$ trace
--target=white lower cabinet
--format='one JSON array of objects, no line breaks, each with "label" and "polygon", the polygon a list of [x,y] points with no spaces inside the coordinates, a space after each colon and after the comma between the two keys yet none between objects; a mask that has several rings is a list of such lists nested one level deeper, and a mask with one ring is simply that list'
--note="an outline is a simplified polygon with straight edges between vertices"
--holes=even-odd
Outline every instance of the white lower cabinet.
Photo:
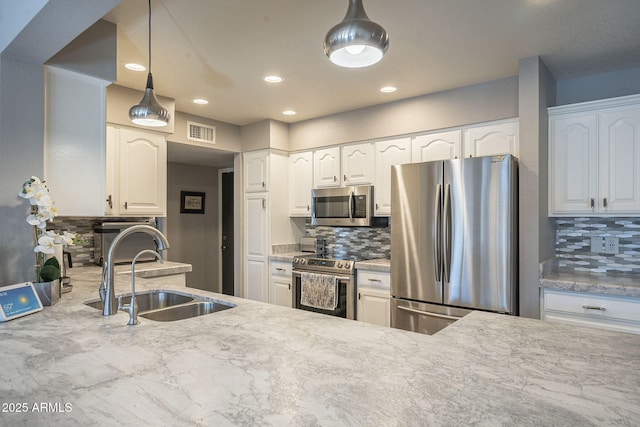
[{"label": "white lower cabinet", "polygon": [[616,331],[640,334],[640,298],[622,296],[569,291],[550,289],[542,289],[541,298],[541,319],[555,321]]},{"label": "white lower cabinet", "polygon": [[390,327],[390,274],[383,272],[363,270],[357,270],[357,320],[383,326]]},{"label": "white lower cabinet", "polygon": [[288,307],[292,307],[292,267],[291,262],[277,261],[271,261],[271,267],[270,296],[269,303]]}]

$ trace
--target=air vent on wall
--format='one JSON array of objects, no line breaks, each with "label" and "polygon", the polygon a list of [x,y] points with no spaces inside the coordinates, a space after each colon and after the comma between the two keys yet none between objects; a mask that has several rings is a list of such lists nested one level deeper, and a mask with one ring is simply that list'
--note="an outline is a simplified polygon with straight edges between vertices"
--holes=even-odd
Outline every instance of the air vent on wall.
[{"label": "air vent on wall", "polygon": [[187,140],[208,143],[215,144],[215,127],[198,123],[187,121]]}]

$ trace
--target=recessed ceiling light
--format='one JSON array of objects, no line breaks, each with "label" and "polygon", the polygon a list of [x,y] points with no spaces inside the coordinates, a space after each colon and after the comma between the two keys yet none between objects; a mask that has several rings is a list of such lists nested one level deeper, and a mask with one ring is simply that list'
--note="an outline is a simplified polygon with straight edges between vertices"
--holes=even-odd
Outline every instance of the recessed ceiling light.
[{"label": "recessed ceiling light", "polygon": [[397,89],[396,87],[390,86],[385,86],[380,89],[381,92],[386,93],[391,93],[396,91]]},{"label": "recessed ceiling light", "polygon": [[288,116],[292,116],[296,114],[296,112],[291,110],[286,110],[281,113]]},{"label": "recessed ceiling light", "polygon": [[146,67],[140,64],[134,63],[128,63],[124,65],[125,67],[126,68],[130,70],[139,72],[147,70],[146,69]]},{"label": "recessed ceiling light", "polygon": [[203,105],[205,105],[209,103],[209,101],[205,99],[193,99],[192,102],[196,104]]},{"label": "recessed ceiling light", "polygon": [[279,83],[283,81],[284,80],[280,77],[275,75],[264,76],[264,80],[269,83]]}]

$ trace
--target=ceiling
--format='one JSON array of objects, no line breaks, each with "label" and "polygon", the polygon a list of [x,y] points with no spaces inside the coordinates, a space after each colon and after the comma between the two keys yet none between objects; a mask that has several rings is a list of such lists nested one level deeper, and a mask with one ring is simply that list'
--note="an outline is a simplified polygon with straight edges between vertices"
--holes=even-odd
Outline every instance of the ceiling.
[{"label": "ceiling", "polygon": [[[557,80],[640,66],[640,0],[402,0],[363,0],[369,19],[382,25],[389,32],[390,48],[380,63],[365,69],[345,69],[335,66],[324,56],[322,43],[326,32],[345,17],[348,1],[342,0],[152,0],[152,68],[156,93],[176,99],[177,110],[237,125],[244,125],[266,119],[289,123],[516,75],[520,59],[539,55]],[[104,18],[118,25],[118,85],[143,90],[147,73],[133,72],[121,67],[128,62],[147,63],[148,4],[146,0],[124,0]],[[266,84],[262,78],[270,73],[284,77],[282,84]],[[380,93],[379,88],[390,85],[398,88],[394,94]],[[204,98],[210,101],[206,106],[192,104],[192,98]],[[296,116],[283,116],[283,110],[296,110]]]}]

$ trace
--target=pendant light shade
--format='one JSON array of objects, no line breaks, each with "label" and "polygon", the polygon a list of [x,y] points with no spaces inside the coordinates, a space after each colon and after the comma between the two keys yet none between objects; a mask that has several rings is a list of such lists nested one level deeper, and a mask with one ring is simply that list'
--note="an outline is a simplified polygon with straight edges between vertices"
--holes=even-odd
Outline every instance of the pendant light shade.
[{"label": "pendant light shade", "polygon": [[327,34],[324,41],[324,51],[333,63],[342,67],[353,68],[367,67],[380,61],[387,50],[389,45],[389,37],[383,27],[369,19],[364,9],[362,0],[349,0],[348,10],[343,21],[333,27]]},{"label": "pendant light shade", "polygon": [[157,127],[166,126],[170,119],[170,114],[165,108],[161,106],[156,97],[154,92],[152,75],[151,70],[151,0],[149,0],[149,38],[148,42],[149,50],[149,70],[146,87],[143,97],[139,104],[130,108],[129,112],[129,116],[132,122],[139,125]]}]

